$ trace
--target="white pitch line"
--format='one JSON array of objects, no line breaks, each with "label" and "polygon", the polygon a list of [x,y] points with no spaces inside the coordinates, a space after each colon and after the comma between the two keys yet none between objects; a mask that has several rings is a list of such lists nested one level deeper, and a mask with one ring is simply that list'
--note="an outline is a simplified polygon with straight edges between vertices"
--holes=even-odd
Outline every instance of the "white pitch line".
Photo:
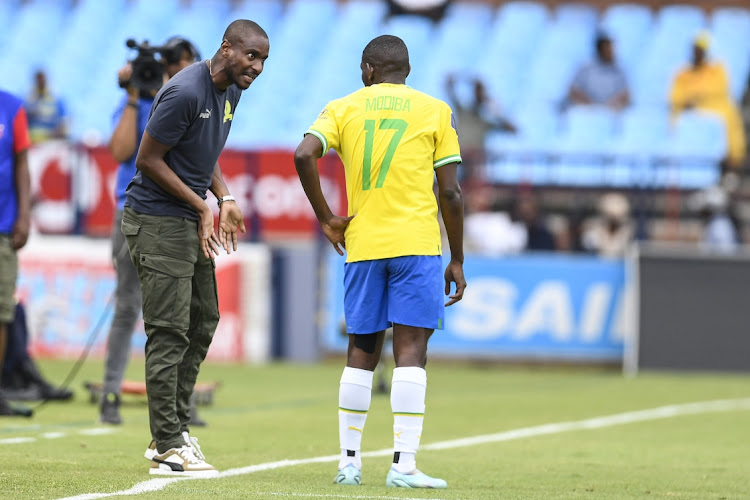
[{"label": "white pitch line", "polygon": [[30,437],[17,437],[15,438],[10,438],[0,439],[0,444],[14,444],[27,443],[36,441],[36,438]]},{"label": "white pitch line", "polygon": [[[440,450],[486,444],[579,430],[596,429],[639,422],[664,419],[687,415],[743,410],[750,410],[750,398],[708,401],[664,406],[644,410],[628,412],[576,421],[561,422],[517,429],[501,432],[433,443],[420,446],[420,450]],[[225,470],[217,477],[228,477],[249,474],[256,472],[306,464],[335,462],[339,460],[340,454],[272,462]],[[68,497],[58,500],[94,500],[111,496],[135,495],[159,490],[176,481],[198,479],[187,477],[153,479],[136,484],[131,489],[107,493],[91,493]],[[392,448],[362,453],[362,457],[377,457],[392,455]]]},{"label": "white pitch line", "polygon": [[[90,428],[88,429],[82,429],[78,431],[78,434],[92,436],[104,435],[116,432],[116,429],[106,428]],[[37,437],[16,437],[14,438],[8,438],[0,439],[0,445],[5,444],[13,444],[32,443],[37,441]],[[57,439],[65,437],[69,434],[62,432],[46,432],[39,435],[40,438],[51,439]]]},{"label": "white pitch line", "polygon": [[110,434],[115,432],[115,430],[111,428],[107,427],[100,427],[96,428],[82,429],[78,431],[79,434],[93,436]]}]

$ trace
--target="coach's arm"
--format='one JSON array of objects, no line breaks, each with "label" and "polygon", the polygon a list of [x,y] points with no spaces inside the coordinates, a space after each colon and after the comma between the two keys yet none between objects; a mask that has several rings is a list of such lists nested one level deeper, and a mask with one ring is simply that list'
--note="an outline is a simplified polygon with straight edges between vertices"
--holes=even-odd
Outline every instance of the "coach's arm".
[{"label": "coach's arm", "polygon": [[218,255],[218,248],[220,244],[214,231],[214,218],[213,213],[204,200],[182,181],[179,177],[164,161],[164,156],[172,147],[161,143],[152,137],[146,130],[142,138],[136,159],[136,167],[144,175],[153,180],[157,185],[176,198],[189,204],[199,216],[199,224],[198,231],[201,249],[207,258],[212,258],[214,254]]}]

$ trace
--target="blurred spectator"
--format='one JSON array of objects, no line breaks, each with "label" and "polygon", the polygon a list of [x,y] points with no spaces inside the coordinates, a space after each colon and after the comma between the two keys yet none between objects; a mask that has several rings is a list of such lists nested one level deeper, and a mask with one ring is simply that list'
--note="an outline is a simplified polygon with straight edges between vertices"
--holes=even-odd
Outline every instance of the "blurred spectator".
[{"label": "blurred spectator", "polygon": [[577,71],[570,88],[568,99],[570,104],[589,105],[597,105],[606,106],[615,110],[620,110],[628,106],[630,102],[627,80],[624,73],[615,60],[613,42],[607,34],[599,33],[595,39],[596,55],[596,60],[584,65]]},{"label": "blurred spectator", "polygon": [[463,162],[462,167],[465,176],[472,178],[478,177],[479,171],[485,163],[485,138],[488,131],[495,129],[503,130],[512,133],[516,133],[516,127],[502,116],[498,106],[490,97],[483,82],[477,78],[471,79],[472,95],[470,103],[466,104],[458,97],[456,77],[450,74],[446,79],[447,93],[456,118]]},{"label": "blurred spectator", "polygon": [[464,224],[464,242],[466,251],[485,255],[496,256],[521,253],[526,247],[527,243],[527,234],[526,229],[522,224],[513,222],[509,214],[503,210],[495,196],[494,189],[489,185],[472,190],[466,197],[466,214]]},{"label": "blurred spectator", "polygon": [[444,15],[447,7],[451,0],[387,0],[389,7],[389,16],[407,14],[424,16],[434,21],[439,21]]},{"label": "blurred spectator", "polygon": [[729,201],[727,193],[720,186],[712,186],[694,194],[689,201],[692,209],[698,213],[703,224],[702,244],[705,249],[720,252],[731,252],[737,249],[740,243],[736,229],[728,213]]},{"label": "blurred spectator", "polygon": [[43,71],[39,70],[35,74],[35,81],[33,89],[25,104],[28,113],[29,131],[32,143],[37,144],[52,139],[64,139],[67,135],[66,112],[62,101],[51,93],[48,86],[46,75]]},{"label": "blurred spectator", "polygon": [[67,389],[56,387],[45,379],[28,351],[29,335],[26,320],[25,307],[20,303],[15,306],[14,319],[7,327],[7,342],[5,356],[2,366],[2,377],[1,388],[7,399],[19,401],[48,400],[70,400],[73,396],[73,392]]},{"label": "blurred spectator", "polygon": [[540,216],[537,198],[532,193],[522,193],[516,199],[513,212],[513,218],[525,228],[526,232],[526,244],[524,250],[531,251],[552,251],[556,250],[556,245],[554,236],[544,221]]},{"label": "blurred spectator", "polygon": [[707,60],[707,54],[710,44],[710,36],[703,31],[694,39],[693,46],[692,64],[678,72],[673,82],[670,95],[670,105],[674,116],[683,111],[693,109],[714,113],[722,118],[726,125],[728,146],[728,155],[727,162],[730,167],[741,167],[747,153],[744,130],[740,113],[730,94],[727,72],[721,63]]},{"label": "blurred spectator", "polygon": [[[18,260],[17,253],[26,243],[29,235],[31,206],[30,195],[30,177],[28,165],[28,150],[30,146],[26,113],[21,99],[0,90],[0,258],[0,374],[2,370],[5,354],[8,326],[14,320],[15,308],[15,292],[18,273]],[[0,391],[0,416],[31,416],[32,412],[28,409],[11,406]]]},{"label": "blurred spectator", "polygon": [[[741,102],[741,112],[744,128],[745,137],[748,137],[750,134],[750,78],[749,78],[745,88]],[[745,159],[746,163],[748,158],[747,153],[750,152],[750,144],[746,144],[746,155]]]},{"label": "blurred spectator", "polygon": [[604,257],[619,258],[624,257],[626,251],[634,236],[634,229],[630,214],[630,206],[626,197],[619,193],[607,193],[600,198],[598,206],[598,217],[591,221],[584,230],[582,237],[583,248]]}]

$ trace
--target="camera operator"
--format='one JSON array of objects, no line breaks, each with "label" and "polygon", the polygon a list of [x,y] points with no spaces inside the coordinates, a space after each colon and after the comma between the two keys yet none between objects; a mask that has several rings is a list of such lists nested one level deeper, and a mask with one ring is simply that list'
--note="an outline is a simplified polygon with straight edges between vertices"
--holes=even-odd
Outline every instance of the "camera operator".
[{"label": "camera operator", "polygon": [[[142,305],[142,300],[137,272],[132,262],[121,226],[126,189],[136,172],[135,160],[137,151],[147,123],[154,98],[159,88],[179,71],[201,59],[198,50],[190,41],[180,37],[172,37],[161,47],[136,46],[132,40],[127,41],[129,47],[138,49],[138,56],[119,70],[118,75],[119,84],[127,91],[113,116],[114,130],[109,143],[109,148],[115,160],[119,163],[115,192],[117,207],[112,233],[112,253],[117,279],[117,286],[115,294],[115,313],[108,337],[105,371],[100,409],[100,422],[118,425],[122,423],[119,409],[120,405],[121,385],[130,354],[132,336]],[[191,416],[193,425],[206,425],[199,420],[193,406]],[[161,54],[161,60],[155,60],[155,53]]]}]

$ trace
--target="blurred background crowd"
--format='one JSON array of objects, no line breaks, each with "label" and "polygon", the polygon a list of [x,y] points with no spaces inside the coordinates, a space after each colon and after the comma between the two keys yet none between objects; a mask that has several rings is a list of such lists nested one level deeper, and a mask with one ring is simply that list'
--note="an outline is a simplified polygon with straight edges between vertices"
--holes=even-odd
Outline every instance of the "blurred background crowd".
[{"label": "blurred background crowd", "polygon": [[[210,54],[218,44],[217,34],[232,18],[249,17],[260,23],[270,35],[272,49],[265,73],[242,100],[227,148],[252,155],[291,150],[312,118],[331,99],[358,89],[360,47],[379,33],[394,33],[407,41],[413,68],[408,84],[451,103],[456,116],[464,159],[463,184],[467,194],[467,248],[497,256],[528,251],[567,251],[620,255],[630,239],[700,241],[726,250],[747,240],[750,216],[746,175],[748,169],[746,132],[750,126],[750,9],[739,1],[617,2],[406,0],[159,0],[3,0],[0,4],[0,54],[7,71],[0,73],[0,87],[25,98],[33,144],[64,143],[68,148],[31,156],[38,213],[36,231],[106,235],[90,222],[109,205],[91,201],[99,195],[85,164],[95,162],[106,185],[109,159],[102,149],[113,130],[112,115],[123,93],[117,84],[117,70],[135,54],[124,43],[129,38],[157,45],[174,35],[188,37],[203,54]],[[258,218],[250,239],[272,238],[278,231],[265,231],[260,196],[254,191],[246,195]],[[305,210],[304,201],[296,197],[286,209],[292,218]],[[57,162],[62,172],[51,173],[50,162]],[[722,231],[710,229],[718,217]],[[283,154],[270,163],[285,162]]]}]

